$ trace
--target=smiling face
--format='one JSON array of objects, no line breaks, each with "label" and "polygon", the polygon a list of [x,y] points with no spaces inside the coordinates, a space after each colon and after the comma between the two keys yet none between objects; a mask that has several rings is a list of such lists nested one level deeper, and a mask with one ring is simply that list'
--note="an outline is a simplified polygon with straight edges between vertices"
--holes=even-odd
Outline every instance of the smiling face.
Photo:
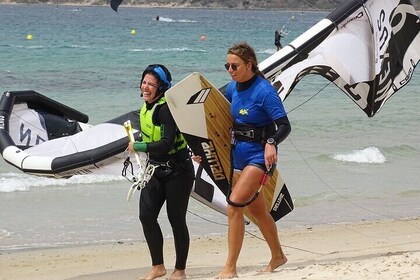
[{"label": "smiling face", "polygon": [[157,78],[151,74],[146,74],[141,84],[140,88],[145,102],[150,103],[154,102],[158,96],[157,91],[158,93],[159,82]]},{"label": "smiling face", "polygon": [[[239,82],[243,82],[247,81],[253,77],[254,73],[252,70],[252,65],[249,61],[248,63],[243,60],[238,56],[234,54],[228,54],[227,57],[227,62],[225,66],[230,75],[233,80]],[[236,70],[233,69],[235,68]]]}]

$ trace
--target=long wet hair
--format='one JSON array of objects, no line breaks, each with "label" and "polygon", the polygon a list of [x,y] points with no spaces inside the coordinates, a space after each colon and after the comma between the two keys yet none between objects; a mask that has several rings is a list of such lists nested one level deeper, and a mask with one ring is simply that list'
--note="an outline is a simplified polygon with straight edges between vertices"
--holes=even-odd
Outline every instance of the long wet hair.
[{"label": "long wet hair", "polygon": [[257,58],[254,50],[248,43],[244,42],[240,42],[233,45],[233,46],[229,48],[227,54],[231,54],[237,56],[245,62],[247,63],[251,63],[252,64],[252,68],[251,68],[254,73],[264,78],[265,78],[264,74],[259,70]]}]

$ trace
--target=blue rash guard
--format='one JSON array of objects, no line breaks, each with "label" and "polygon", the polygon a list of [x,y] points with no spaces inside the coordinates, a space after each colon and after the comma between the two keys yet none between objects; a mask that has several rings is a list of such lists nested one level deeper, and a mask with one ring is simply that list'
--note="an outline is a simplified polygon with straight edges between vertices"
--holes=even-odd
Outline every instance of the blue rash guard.
[{"label": "blue rash guard", "polygon": [[[276,91],[270,83],[264,78],[257,76],[254,82],[249,87],[242,91],[237,91],[237,82],[231,81],[226,88],[225,97],[231,102],[231,113],[234,123],[251,125],[257,127],[263,127],[271,123],[275,120],[287,116],[282,102]],[[237,170],[242,170],[248,165],[253,165],[264,166],[265,162],[264,157],[264,147],[261,143],[240,141],[237,140],[234,146],[233,151],[234,168]]]}]

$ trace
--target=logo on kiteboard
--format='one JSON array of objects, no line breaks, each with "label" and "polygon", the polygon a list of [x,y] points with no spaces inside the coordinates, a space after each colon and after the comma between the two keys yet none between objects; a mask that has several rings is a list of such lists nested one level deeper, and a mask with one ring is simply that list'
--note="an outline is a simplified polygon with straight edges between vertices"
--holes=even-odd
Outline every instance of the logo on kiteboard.
[{"label": "logo on kiteboard", "polygon": [[213,176],[215,180],[224,180],[226,179],[225,174],[223,170],[221,162],[218,155],[215,147],[212,141],[208,141],[210,142],[202,142],[201,145],[207,160],[210,166],[211,171]]},{"label": "logo on kiteboard", "polygon": [[187,104],[195,104],[204,103],[206,99],[210,93],[211,92],[211,88],[206,88],[202,89],[193,95],[191,97],[188,101]]}]

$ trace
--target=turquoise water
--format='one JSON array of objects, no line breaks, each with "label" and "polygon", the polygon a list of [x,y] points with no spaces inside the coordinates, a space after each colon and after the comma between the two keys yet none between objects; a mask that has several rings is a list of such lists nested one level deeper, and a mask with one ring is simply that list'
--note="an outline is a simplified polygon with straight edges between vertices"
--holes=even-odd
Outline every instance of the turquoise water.
[{"label": "turquoise water", "polygon": [[[72,7],[9,5],[0,5],[0,91],[32,89],[89,115],[93,125],[140,107],[138,86],[140,73],[148,64],[163,63],[171,70],[175,83],[194,71],[200,71],[216,86],[221,87],[229,81],[229,75],[223,68],[227,48],[237,41],[245,40],[255,47],[260,62],[274,53],[274,30],[284,26],[292,31],[283,39],[283,45],[292,40],[328,14],[320,12],[253,11],[228,10],[120,8],[117,14],[108,7]],[[279,168],[295,201],[296,209],[279,223],[279,228],[322,223],[330,223],[418,216],[420,212],[420,162],[419,97],[420,79],[418,69],[409,84],[389,100],[377,117],[369,118],[339,90],[322,78],[310,75],[304,79],[285,102],[292,125],[292,134],[279,148]],[[1,161],[0,166],[0,249],[20,248],[143,239],[137,216],[137,200],[126,203],[125,198],[130,183],[115,176],[76,177],[68,180],[44,179],[23,174]],[[188,217],[192,235],[215,234],[226,231],[226,218],[192,200]],[[161,217],[166,237],[171,235],[165,216]],[[26,40],[28,34],[32,34],[32,40]],[[219,224],[206,221],[203,217]]]}]

